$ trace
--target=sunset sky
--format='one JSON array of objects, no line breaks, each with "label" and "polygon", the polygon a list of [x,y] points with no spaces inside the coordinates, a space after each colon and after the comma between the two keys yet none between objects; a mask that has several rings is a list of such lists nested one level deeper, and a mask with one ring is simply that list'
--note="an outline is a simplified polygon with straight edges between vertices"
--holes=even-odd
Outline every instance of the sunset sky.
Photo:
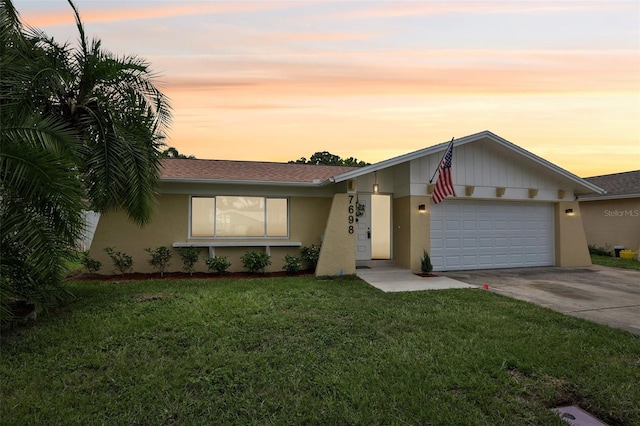
[{"label": "sunset sky", "polygon": [[[174,117],[167,144],[199,158],[286,161],[309,156],[318,150],[374,162],[487,129],[581,177],[640,169],[640,1],[339,1],[125,1],[76,1],[90,38],[101,38],[104,48],[120,55],[135,54],[148,60],[159,75],[157,83],[172,102]],[[59,41],[78,42],[72,10],[65,0],[13,0],[24,23],[41,29]]]}]

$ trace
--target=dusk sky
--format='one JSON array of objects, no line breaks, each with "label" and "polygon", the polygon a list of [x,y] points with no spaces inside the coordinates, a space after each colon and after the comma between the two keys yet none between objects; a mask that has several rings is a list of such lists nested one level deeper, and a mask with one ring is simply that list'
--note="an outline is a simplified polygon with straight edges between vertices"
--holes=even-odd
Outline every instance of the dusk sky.
[{"label": "dusk sky", "polygon": [[[640,1],[339,1],[244,2],[240,1],[76,1],[88,36],[101,39],[104,48],[120,55],[134,54],[147,59],[158,76],[157,84],[171,100],[175,115],[167,144],[199,158],[254,160],[285,162],[325,150],[341,156],[375,162],[486,129],[582,177],[640,169]],[[13,0],[23,23],[40,28],[60,42],[78,42],[72,9],[65,0]]]}]

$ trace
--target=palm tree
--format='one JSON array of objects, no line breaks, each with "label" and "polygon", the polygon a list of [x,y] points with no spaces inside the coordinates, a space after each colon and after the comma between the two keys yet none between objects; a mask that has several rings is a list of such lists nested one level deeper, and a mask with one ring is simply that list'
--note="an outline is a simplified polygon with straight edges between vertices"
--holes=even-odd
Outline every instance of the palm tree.
[{"label": "palm tree", "polygon": [[36,299],[60,282],[64,259],[72,255],[75,243],[83,231],[81,214],[83,207],[102,212],[122,208],[134,222],[142,225],[148,222],[152,214],[159,173],[159,154],[165,130],[170,120],[170,108],[167,100],[152,82],[153,76],[146,61],[135,57],[118,58],[102,49],[99,39],[88,42],[76,7],[70,0],[80,37],[80,47],[60,45],[37,29],[24,29],[10,0],[0,0],[0,177],[0,288],[5,314],[7,296]]},{"label": "palm tree", "polygon": [[66,69],[65,77],[56,91],[55,112],[61,115],[78,130],[82,137],[84,147],[81,157],[81,173],[86,183],[87,194],[92,208],[98,212],[122,207],[136,223],[143,224],[149,221],[154,206],[160,163],[159,153],[163,143],[165,130],[169,124],[171,115],[168,101],[152,82],[154,75],[150,72],[148,63],[142,59],[132,56],[117,58],[101,49],[101,43],[98,39],[88,43],[79,14],[74,4],[68,0],[74,12],[80,37],[80,48],[60,61],[60,67]]}]

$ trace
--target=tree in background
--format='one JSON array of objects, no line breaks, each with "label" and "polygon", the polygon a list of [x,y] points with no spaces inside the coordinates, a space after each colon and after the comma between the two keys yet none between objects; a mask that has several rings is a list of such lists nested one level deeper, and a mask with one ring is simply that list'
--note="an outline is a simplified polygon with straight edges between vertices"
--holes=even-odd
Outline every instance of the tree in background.
[{"label": "tree in background", "polygon": [[135,222],[141,225],[148,222],[152,213],[159,176],[159,152],[171,115],[167,99],[154,86],[147,62],[134,56],[119,58],[102,49],[100,40],[88,41],[77,9],[70,0],[80,37],[80,47],[59,44],[40,30],[23,27],[11,0],[0,0],[0,157],[0,314],[4,320],[9,314],[8,300],[25,299],[44,306],[59,295],[65,260],[76,256],[75,244],[83,232],[82,209],[102,212],[121,208]]},{"label": "tree in background", "polygon": [[192,155],[187,156],[178,152],[178,150],[174,147],[169,147],[160,153],[160,157],[163,158],[168,158],[189,159],[196,159],[196,157]]},{"label": "tree in background", "polygon": [[370,165],[370,163],[358,160],[354,157],[350,157],[345,159],[326,151],[314,153],[308,160],[304,157],[294,161],[289,161],[289,163],[300,164],[329,165],[337,166],[341,166],[362,167]]}]

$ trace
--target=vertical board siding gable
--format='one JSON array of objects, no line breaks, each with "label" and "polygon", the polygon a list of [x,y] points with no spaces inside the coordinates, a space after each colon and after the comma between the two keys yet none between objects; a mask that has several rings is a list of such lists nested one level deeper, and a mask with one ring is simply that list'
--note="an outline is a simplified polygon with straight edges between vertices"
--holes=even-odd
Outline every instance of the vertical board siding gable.
[{"label": "vertical board siding gable", "polygon": [[[529,188],[542,188],[555,190],[560,187],[558,181],[540,166],[530,163],[516,154],[485,140],[454,147],[453,172],[453,180],[455,185],[473,185],[477,187],[499,187],[528,189]],[[411,173],[412,183],[427,183],[437,168],[441,159],[442,152],[416,159],[411,161]],[[417,177],[418,181],[414,181]]]}]

